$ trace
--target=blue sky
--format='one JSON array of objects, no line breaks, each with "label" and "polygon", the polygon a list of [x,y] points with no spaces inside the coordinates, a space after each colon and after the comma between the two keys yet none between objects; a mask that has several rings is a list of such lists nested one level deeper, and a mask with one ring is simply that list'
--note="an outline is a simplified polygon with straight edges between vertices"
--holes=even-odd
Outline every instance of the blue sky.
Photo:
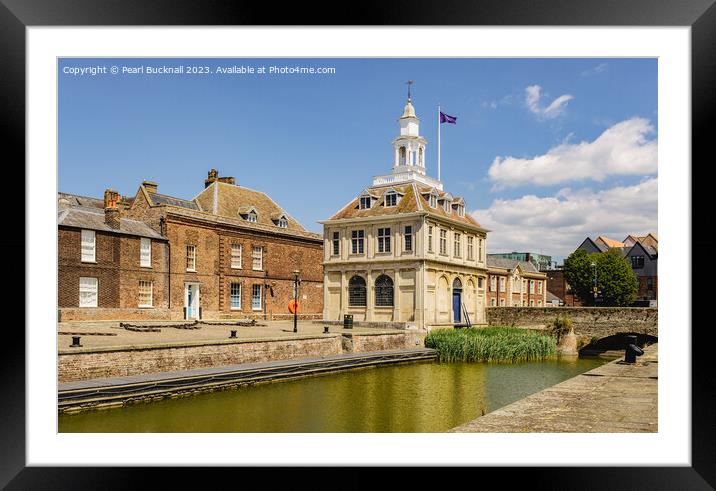
[{"label": "blue sky", "polygon": [[[234,177],[239,184],[266,192],[310,230],[321,231],[317,220],[327,218],[370,183],[371,176],[390,172],[392,161],[391,141],[398,133],[397,121],[406,99],[406,80],[413,80],[413,102],[421,122],[421,132],[428,141],[426,160],[429,175],[437,176],[437,105],[458,118],[457,125],[442,125],[442,179],[446,190],[465,198],[468,210],[489,230],[488,251],[532,250],[562,258],[587,236],[608,235],[620,240],[629,233],[656,232],[657,59],[115,59],[60,59],[59,60],[59,191],[100,197],[107,186],[132,196],[144,178],[159,182],[159,192],[190,199],[200,191],[209,168]],[[335,67],[333,74],[220,74],[190,75],[72,74],[71,67],[208,66],[213,73],[218,66],[270,66]]]}]

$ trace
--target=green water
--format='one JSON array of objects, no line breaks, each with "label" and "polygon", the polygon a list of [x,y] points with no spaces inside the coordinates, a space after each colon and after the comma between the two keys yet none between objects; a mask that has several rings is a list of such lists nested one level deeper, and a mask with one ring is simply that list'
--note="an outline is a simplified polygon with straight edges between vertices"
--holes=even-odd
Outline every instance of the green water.
[{"label": "green water", "polygon": [[563,359],[551,361],[514,364],[450,363],[425,362],[351,371],[296,380],[244,387],[237,389],[127,406],[123,408],[59,416],[59,432],[429,432],[442,432],[480,416],[482,411],[488,412],[603,364],[603,359]]}]

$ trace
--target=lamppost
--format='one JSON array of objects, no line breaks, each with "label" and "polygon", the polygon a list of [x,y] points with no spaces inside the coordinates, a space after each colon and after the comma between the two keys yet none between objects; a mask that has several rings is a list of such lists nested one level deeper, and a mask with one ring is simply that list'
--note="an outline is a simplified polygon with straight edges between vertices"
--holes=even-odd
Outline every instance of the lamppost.
[{"label": "lamppost", "polygon": [[294,278],[294,309],[293,316],[294,314],[293,321],[293,332],[297,334],[297,322],[298,300],[298,290],[300,283],[299,275],[300,271],[298,270],[293,270]]},{"label": "lamppost", "polygon": [[592,270],[593,268],[594,280],[593,292],[594,298],[594,303],[596,306],[597,300],[597,277],[596,266],[596,262],[592,261],[591,264]]}]

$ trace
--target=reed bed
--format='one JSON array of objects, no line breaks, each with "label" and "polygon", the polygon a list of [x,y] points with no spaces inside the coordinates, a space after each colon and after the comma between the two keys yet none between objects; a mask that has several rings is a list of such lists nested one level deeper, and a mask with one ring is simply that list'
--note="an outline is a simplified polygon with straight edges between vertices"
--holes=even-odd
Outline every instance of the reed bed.
[{"label": "reed bed", "polygon": [[454,329],[440,329],[432,331],[425,337],[425,347],[437,349],[439,361],[450,362],[460,361],[471,362],[518,362],[544,360],[555,355],[557,343],[555,337],[523,329],[508,327],[490,327],[486,328]]}]

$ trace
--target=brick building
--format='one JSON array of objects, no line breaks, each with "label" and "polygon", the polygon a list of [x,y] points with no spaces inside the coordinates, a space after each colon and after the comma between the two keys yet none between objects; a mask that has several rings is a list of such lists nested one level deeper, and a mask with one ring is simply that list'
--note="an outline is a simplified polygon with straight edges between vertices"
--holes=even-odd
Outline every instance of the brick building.
[{"label": "brick building", "polygon": [[[319,317],[323,311],[322,237],[307,230],[264,193],[236,185],[233,177],[219,177],[218,172],[212,169],[204,183],[204,189],[190,200],[160,194],[156,183],[144,181],[133,198],[123,199],[119,208],[123,222],[143,224],[166,243],[166,270],[162,301],[155,312],[142,311],[146,318],[159,317],[170,319],[275,318],[289,317],[288,304],[294,294],[294,271],[298,271],[301,282],[298,293],[301,315]],[[123,311],[96,313],[105,318],[123,318]]]},{"label": "brick building", "polygon": [[119,317],[127,319],[168,317],[168,244],[166,238],[143,222],[121,217],[117,193],[107,189],[104,200],[60,193],[58,197],[58,303],[60,320],[75,320]]},{"label": "brick building", "polygon": [[528,306],[541,307],[545,305],[547,289],[546,285],[547,275],[539,271],[532,262],[487,256],[487,298],[488,306],[512,307],[517,306]]}]

